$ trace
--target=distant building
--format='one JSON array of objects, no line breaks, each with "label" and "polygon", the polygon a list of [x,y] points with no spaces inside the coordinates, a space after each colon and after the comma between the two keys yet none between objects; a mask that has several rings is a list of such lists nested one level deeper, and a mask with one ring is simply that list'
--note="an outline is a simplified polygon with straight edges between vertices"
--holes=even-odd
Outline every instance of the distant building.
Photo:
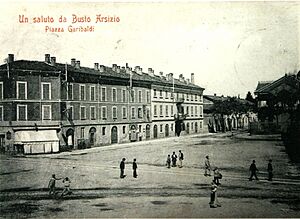
[{"label": "distant building", "polygon": [[0,66],[0,148],[10,151],[18,151],[26,153],[48,153],[71,149],[78,149],[118,143],[174,136],[176,128],[183,134],[198,133],[203,132],[203,88],[194,84],[194,73],[191,74],[191,80],[185,80],[181,74],[179,79],[173,78],[173,73],[156,75],[150,67],[146,73],[137,65],[133,71],[128,65],[121,67],[114,64],[110,67],[105,66],[95,63],[93,68],[82,67],[79,60],[71,59],[71,64],[64,64],[56,62],[56,58],[46,54],[44,61],[14,60],[14,56],[10,53],[8,63]]}]

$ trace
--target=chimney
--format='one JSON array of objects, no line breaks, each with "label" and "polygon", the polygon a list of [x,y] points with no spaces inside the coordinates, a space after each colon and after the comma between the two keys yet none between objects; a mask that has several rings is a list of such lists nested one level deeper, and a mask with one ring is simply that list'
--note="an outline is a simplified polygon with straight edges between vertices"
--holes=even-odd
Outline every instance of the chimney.
[{"label": "chimney", "polygon": [[99,70],[99,63],[94,63],[94,70]]},{"label": "chimney", "polygon": [[50,63],[50,54],[45,54],[45,61],[46,63]]},{"label": "chimney", "polygon": [[160,70],[159,74],[162,78],[163,76],[163,72],[161,71]]},{"label": "chimney", "polygon": [[120,66],[117,66],[116,71],[118,73],[120,73],[121,69],[120,70]]},{"label": "chimney", "polygon": [[51,65],[54,66],[55,66],[56,62],[56,57],[51,57]]},{"label": "chimney", "polygon": [[8,57],[7,62],[10,63],[14,62],[14,54],[8,54]]},{"label": "chimney", "polygon": [[116,64],[112,64],[112,70],[116,72],[117,66]]},{"label": "chimney", "polygon": [[77,59],[73,58],[71,60],[71,66],[74,67],[75,67],[76,60]]},{"label": "chimney", "polygon": [[126,64],[126,68],[130,67],[129,66],[127,62]]},{"label": "chimney", "polygon": [[191,83],[194,84],[195,84],[195,82],[194,73],[191,73]]},{"label": "chimney", "polygon": [[105,70],[105,66],[104,65],[100,65],[100,69],[99,70],[100,72],[104,72]]},{"label": "chimney", "polygon": [[80,69],[80,61],[79,60],[75,62],[75,67],[76,69]]},{"label": "chimney", "polygon": [[169,73],[167,76],[167,80],[170,81],[174,80],[173,79],[173,73]]},{"label": "chimney", "polygon": [[216,96],[216,93],[214,93],[214,96]]}]

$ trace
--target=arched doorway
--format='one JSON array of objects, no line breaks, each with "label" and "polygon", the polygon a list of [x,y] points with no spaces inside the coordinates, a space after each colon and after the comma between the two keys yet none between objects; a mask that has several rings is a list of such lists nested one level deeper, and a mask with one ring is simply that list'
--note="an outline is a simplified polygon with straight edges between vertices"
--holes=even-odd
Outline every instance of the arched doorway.
[{"label": "arched doorway", "polygon": [[111,130],[111,144],[118,143],[118,131],[116,126],[113,126]]},{"label": "arched doorway", "polygon": [[89,145],[91,146],[95,144],[96,139],[95,135],[96,131],[96,128],[95,127],[91,127],[89,131]]},{"label": "arched doorway", "polygon": [[71,129],[68,129],[66,133],[67,141],[67,145],[71,147],[72,149],[74,145],[74,130],[70,128]]},{"label": "arched doorway", "polygon": [[153,130],[154,139],[155,138],[159,137],[158,136],[158,134],[157,125],[154,125]]},{"label": "arched doorway", "polygon": [[150,139],[151,131],[150,130],[150,126],[148,123],[146,126],[146,139]]},{"label": "arched doorway", "polygon": [[168,137],[169,135],[169,125],[167,123],[165,126],[165,137]]},{"label": "arched doorway", "polygon": [[198,122],[195,122],[195,133],[199,132],[198,131]]},{"label": "arched doorway", "polygon": [[189,133],[190,129],[189,131],[190,127],[190,124],[188,122],[186,125],[186,133],[190,134]]}]

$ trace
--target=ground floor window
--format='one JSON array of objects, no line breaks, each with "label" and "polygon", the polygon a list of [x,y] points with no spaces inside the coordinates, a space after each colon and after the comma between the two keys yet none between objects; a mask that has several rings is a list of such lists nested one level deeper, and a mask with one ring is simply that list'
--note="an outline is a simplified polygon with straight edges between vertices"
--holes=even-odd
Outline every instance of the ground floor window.
[{"label": "ground floor window", "polygon": [[126,126],[123,126],[123,134],[127,133],[126,132]]},{"label": "ground floor window", "polygon": [[106,135],[106,127],[102,127],[102,135]]}]

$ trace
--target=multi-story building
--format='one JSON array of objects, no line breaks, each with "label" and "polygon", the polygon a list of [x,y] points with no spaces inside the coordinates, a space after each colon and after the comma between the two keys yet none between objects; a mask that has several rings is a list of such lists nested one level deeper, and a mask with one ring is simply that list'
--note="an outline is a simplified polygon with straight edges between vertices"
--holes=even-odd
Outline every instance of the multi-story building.
[{"label": "multi-story building", "polygon": [[84,148],[123,142],[136,141],[175,135],[175,130],[184,130],[184,133],[194,133],[202,131],[203,110],[202,105],[202,95],[204,89],[194,84],[193,73],[191,83],[180,76],[179,80],[173,78],[173,73],[168,74],[167,77],[154,75],[154,71],[150,68],[146,74],[138,65],[133,71],[126,63],[126,67],[121,67],[114,64],[108,67],[95,63],[93,68],[89,68],[80,66],[80,61],[71,58],[71,64],[56,63],[56,58],[46,54],[44,61],[14,60],[14,56],[10,53],[7,64],[0,66],[0,146],[6,150],[19,150],[28,153],[35,153],[56,152],[65,148]]}]

